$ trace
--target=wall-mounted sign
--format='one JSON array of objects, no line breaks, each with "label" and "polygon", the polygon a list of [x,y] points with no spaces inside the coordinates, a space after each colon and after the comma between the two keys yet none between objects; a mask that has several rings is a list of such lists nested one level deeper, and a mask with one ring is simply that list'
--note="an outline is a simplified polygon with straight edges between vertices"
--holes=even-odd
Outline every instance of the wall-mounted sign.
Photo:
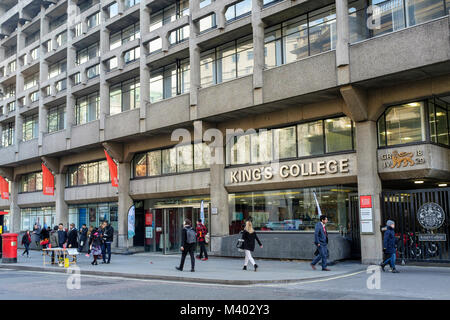
[{"label": "wall-mounted sign", "polygon": [[365,221],[361,221],[361,233],[373,233],[373,224],[372,220],[369,220]]},{"label": "wall-mounted sign", "polygon": [[372,208],[372,196],[368,195],[370,196],[360,196],[360,208]]},{"label": "wall-mounted sign", "polygon": [[360,215],[361,233],[373,233],[373,222],[372,201],[372,196],[368,195],[363,195],[361,196],[360,197]]},{"label": "wall-mounted sign", "polygon": [[211,214],[215,214],[214,215],[218,214],[218,208],[216,207],[211,207]]},{"label": "wall-mounted sign", "polygon": [[445,220],[445,212],[439,204],[433,202],[429,202],[422,205],[417,212],[417,218],[419,223],[423,228],[427,229],[432,230],[440,228],[443,224]]},{"label": "wall-mounted sign", "polygon": [[447,237],[446,234],[419,234],[418,237],[419,241],[430,241],[432,242],[436,241],[441,242],[445,242],[447,241]]},{"label": "wall-mounted sign", "polygon": [[148,212],[146,212],[145,217],[145,225],[148,226],[152,225],[152,213]]},{"label": "wall-mounted sign", "polygon": [[146,227],[145,228],[145,238],[149,239],[153,238],[153,228],[152,226],[148,226]]},{"label": "wall-mounted sign", "polygon": [[422,150],[417,150],[414,152],[399,152],[395,149],[394,151],[383,154],[380,156],[380,160],[383,161],[383,168],[387,168],[391,169],[410,166],[411,167],[425,163],[424,154]]},{"label": "wall-mounted sign", "polygon": [[261,167],[259,168],[234,170],[230,172],[230,183],[237,183],[258,181],[265,180],[271,180],[275,175],[279,175],[283,179],[302,176],[311,176],[344,173],[349,173],[349,159],[342,159],[340,160],[335,160],[311,162],[302,162],[297,164],[285,165],[280,165],[278,169],[276,169],[272,166]]}]

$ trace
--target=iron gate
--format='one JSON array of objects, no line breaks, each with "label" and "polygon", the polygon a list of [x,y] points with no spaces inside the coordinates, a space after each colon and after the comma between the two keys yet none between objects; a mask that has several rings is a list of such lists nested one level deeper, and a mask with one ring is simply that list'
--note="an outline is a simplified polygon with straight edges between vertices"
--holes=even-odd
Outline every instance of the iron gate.
[{"label": "iron gate", "polygon": [[349,197],[350,200],[348,210],[349,208],[349,232],[348,236],[350,237],[351,241],[351,252],[352,258],[361,258],[361,244],[360,233],[359,210],[359,198],[357,193],[353,194],[350,194]]},{"label": "iron gate", "polygon": [[[381,194],[382,217],[382,221],[385,222],[390,219],[396,222],[395,230],[397,239],[398,257],[401,261],[436,262],[450,262],[449,250],[450,242],[449,224],[450,220],[450,188],[441,188],[437,189],[416,190],[402,191],[386,191]],[[420,222],[417,214],[420,213]],[[436,228],[432,227],[434,222]]]}]

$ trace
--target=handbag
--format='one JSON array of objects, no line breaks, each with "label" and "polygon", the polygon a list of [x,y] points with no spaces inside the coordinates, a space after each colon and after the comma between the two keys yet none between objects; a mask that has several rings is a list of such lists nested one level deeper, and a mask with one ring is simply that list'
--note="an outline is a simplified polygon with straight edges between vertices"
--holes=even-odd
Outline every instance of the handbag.
[{"label": "handbag", "polygon": [[208,232],[205,236],[205,243],[209,243],[210,237],[209,233]]},{"label": "handbag", "polygon": [[244,239],[240,238],[238,240],[237,238],[236,249],[237,247],[239,252],[244,252]]}]

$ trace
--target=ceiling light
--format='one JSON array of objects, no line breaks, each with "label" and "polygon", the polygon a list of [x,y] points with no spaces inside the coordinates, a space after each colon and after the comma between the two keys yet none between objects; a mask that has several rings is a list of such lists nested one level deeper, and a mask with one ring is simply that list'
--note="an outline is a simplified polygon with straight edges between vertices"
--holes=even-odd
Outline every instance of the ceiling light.
[{"label": "ceiling light", "polygon": [[407,105],[412,107],[416,107],[420,106],[420,103],[414,102],[416,103],[408,103]]},{"label": "ceiling light", "polygon": [[422,184],[425,182],[422,180],[418,180],[413,182],[416,184]]},{"label": "ceiling light", "polygon": [[440,187],[447,187],[447,183],[441,183],[437,185]]}]

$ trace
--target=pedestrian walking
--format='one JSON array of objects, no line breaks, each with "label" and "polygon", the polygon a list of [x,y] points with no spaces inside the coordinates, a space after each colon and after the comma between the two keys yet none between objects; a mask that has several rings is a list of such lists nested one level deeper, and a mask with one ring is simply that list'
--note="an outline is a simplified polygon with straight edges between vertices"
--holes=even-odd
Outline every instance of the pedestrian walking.
[{"label": "pedestrian walking", "polygon": [[[50,233],[49,242],[51,247],[54,248],[58,248],[59,246],[58,231],[59,227],[55,225],[53,229]],[[51,262],[52,265],[55,264],[55,253],[56,252],[52,251]],[[58,257],[59,259],[59,256]]]},{"label": "pedestrian walking", "polygon": [[399,272],[396,268],[395,264],[396,260],[396,245],[397,241],[395,237],[395,222],[391,220],[388,220],[386,224],[387,228],[384,235],[383,244],[383,249],[384,253],[389,257],[380,265],[383,271],[385,271],[385,266],[389,263],[391,268],[391,272],[394,273],[399,273]]},{"label": "pedestrian walking", "polygon": [[102,248],[101,250],[102,243],[101,232],[99,228],[95,228],[92,232],[90,238],[90,250],[93,256],[93,261],[90,263],[93,265],[98,265],[97,261],[99,257],[102,253]]},{"label": "pedestrian walking", "polygon": [[315,271],[316,269],[315,265],[322,259],[322,271],[331,271],[327,267],[327,258],[329,254],[327,246],[328,244],[328,235],[326,229],[326,225],[328,221],[327,216],[321,214],[320,221],[316,223],[315,230],[314,243],[317,247],[316,251],[317,255],[312,261],[311,266]]},{"label": "pedestrian walking", "polygon": [[184,222],[184,227],[182,231],[182,245],[181,247],[182,255],[179,267],[175,267],[178,271],[183,271],[186,255],[189,253],[191,260],[191,272],[195,272],[195,264],[194,251],[196,244],[196,231],[192,228],[191,221],[187,218]]},{"label": "pedestrian walking", "polygon": [[40,246],[40,239],[41,229],[42,231],[40,224],[37,222],[36,222],[33,227],[32,236],[32,242],[33,240],[37,248],[41,247]]},{"label": "pedestrian walking", "polygon": [[[208,256],[206,248],[206,236],[208,233],[207,227],[203,224],[201,219],[198,219],[197,223],[196,232],[197,242],[200,248],[200,252],[197,258],[203,261],[204,261],[208,260]],[[203,255],[204,253],[204,257],[203,259]]]},{"label": "pedestrian walking", "polygon": [[50,227],[45,227],[41,230],[40,239],[40,244],[44,250],[45,249],[46,249],[48,245],[49,241],[49,236],[51,229]]},{"label": "pedestrian walking", "polygon": [[247,270],[247,267],[249,260],[254,267],[254,270],[256,273],[258,266],[252,256],[251,252],[253,252],[255,248],[255,240],[257,241],[261,249],[263,246],[256,233],[253,227],[251,220],[247,220],[245,226],[244,230],[242,234],[242,239],[244,240],[242,248],[243,249],[245,253],[245,257],[243,270]]},{"label": "pedestrian walking", "polygon": [[83,224],[81,229],[79,231],[79,242],[78,251],[81,253],[88,238],[88,229],[86,225],[87,224]]},{"label": "pedestrian walking", "polygon": [[88,239],[88,251],[86,255],[88,258],[91,252],[91,246],[93,237],[92,236],[94,229],[95,228],[91,225],[89,228],[87,235]]},{"label": "pedestrian walking", "polygon": [[[113,241],[114,237],[114,229],[109,223],[106,219],[102,224],[103,235],[102,240],[103,238],[103,245],[102,250],[103,264],[109,264],[111,260],[111,245]],[[108,258],[106,261],[106,256],[108,256]]]},{"label": "pedestrian walking", "polygon": [[70,230],[68,234],[68,248],[78,248],[78,232],[76,228],[74,223],[71,223],[70,226]]},{"label": "pedestrian walking", "polygon": [[23,236],[22,239],[22,245],[24,245],[24,249],[25,249],[23,253],[22,254],[23,257],[25,253],[27,254],[27,258],[29,258],[29,247],[31,243],[31,235],[29,230],[27,230]]}]

